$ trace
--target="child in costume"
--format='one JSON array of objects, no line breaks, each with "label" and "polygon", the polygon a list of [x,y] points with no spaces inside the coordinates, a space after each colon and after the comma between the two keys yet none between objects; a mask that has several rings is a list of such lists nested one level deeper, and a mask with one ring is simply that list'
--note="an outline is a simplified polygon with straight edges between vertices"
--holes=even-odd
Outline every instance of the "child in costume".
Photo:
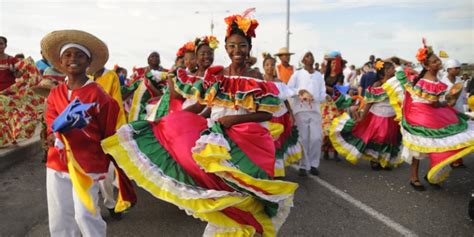
[{"label": "child in costume", "polygon": [[[47,168],[47,191],[49,226],[51,236],[106,236],[106,223],[101,217],[98,205],[99,181],[105,177],[109,167],[110,159],[102,150],[100,144],[101,140],[115,133],[119,107],[116,101],[86,75],[86,68],[92,73],[103,67],[108,58],[108,48],[101,40],[86,32],[74,30],[63,30],[49,33],[42,39],[41,44],[42,51],[46,59],[53,64],[55,68],[67,75],[66,82],[59,85],[51,90],[47,100],[46,120],[48,127],[48,136],[51,146],[48,153]],[[55,121],[77,103],[91,103],[96,105],[87,111],[87,116],[82,115],[81,119],[85,121],[85,128],[53,133]]]},{"label": "child in costume", "polygon": [[287,99],[296,95],[296,91],[288,86],[277,78],[275,64],[276,66],[276,59],[272,57],[269,53],[263,53],[263,66],[265,74],[263,75],[264,81],[271,81],[277,85],[279,92],[279,97],[283,102],[280,106],[280,110],[276,113],[273,114],[273,118],[270,122],[270,126],[272,133],[277,135],[274,139],[276,152],[275,157],[276,157],[275,166],[275,177],[285,177],[285,167],[300,160],[302,156],[303,148],[301,144],[298,140],[298,130],[294,123],[295,120],[289,103]]},{"label": "child in costume", "polygon": [[377,61],[376,66],[378,81],[367,89],[364,97],[365,105],[361,112],[358,116],[359,111],[354,113],[354,118],[352,118],[346,113],[340,116],[333,121],[329,136],[333,145],[339,154],[345,156],[348,161],[355,164],[361,159],[365,159],[370,160],[372,169],[376,170],[396,166],[402,162],[399,154],[401,146],[401,140],[400,127],[398,123],[395,119],[395,112],[389,103],[388,96],[382,86],[388,79],[393,77],[395,72],[395,67],[391,62]]},{"label": "child in costume", "polygon": [[[262,81],[259,73],[246,67],[245,62],[251,47],[251,37],[255,37],[256,20],[248,18],[248,12],[241,15],[236,15],[226,18],[228,29],[226,37],[226,50],[233,63],[228,67],[209,67],[203,80],[197,80],[193,84],[189,74],[183,69],[178,70],[175,84],[175,88],[189,88],[187,95],[193,95],[197,103],[183,110],[169,114],[156,122],[142,121],[134,122],[118,130],[117,134],[103,141],[102,146],[106,151],[114,156],[119,164],[132,179],[156,197],[174,204],[187,213],[208,223],[205,232],[206,236],[220,236],[224,235],[251,236],[257,233],[263,236],[275,236],[288,215],[297,185],[289,182],[272,180],[274,173],[275,151],[272,138],[268,130],[258,122],[270,121],[272,115],[279,107],[278,91],[274,83]],[[209,120],[193,112],[201,111],[207,106],[212,107]],[[247,22],[249,27],[243,27]]]}]

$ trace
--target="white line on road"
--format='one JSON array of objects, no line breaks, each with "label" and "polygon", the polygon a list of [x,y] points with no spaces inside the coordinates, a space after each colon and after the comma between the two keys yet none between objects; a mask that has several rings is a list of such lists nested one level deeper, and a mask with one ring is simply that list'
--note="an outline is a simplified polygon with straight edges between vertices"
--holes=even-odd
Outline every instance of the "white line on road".
[{"label": "white line on road", "polygon": [[[328,189],[332,192],[355,206],[374,218],[380,221],[386,225],[399,233],[404,236],[416,237],[417,235],[412,231],[379,212],[367,205],[358,200],[341,190],[332,185],[326,181],[318,177],[309,175],[309,177]],[[292,165],[292,168],[298,169],[296,166]]]}]

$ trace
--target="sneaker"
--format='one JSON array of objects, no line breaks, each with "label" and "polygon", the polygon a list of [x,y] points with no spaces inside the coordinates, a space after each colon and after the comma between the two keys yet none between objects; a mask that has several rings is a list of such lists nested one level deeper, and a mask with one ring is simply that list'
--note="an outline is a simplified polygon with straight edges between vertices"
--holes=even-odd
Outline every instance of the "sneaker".
[{"label": "sneaker", "polygon": [[329,156],[328,152],[324,152],[323,157],[324,160],[329,160]]},{"label": "sneaker", "polygon": [[313,167],[311,167],[310,172],[309,170],[310,174],[317,176],[319,175],[319,170],[317,168]]},{"label": "sneaker", "polygon": [[304,169],[300,168],[299,171],[298,175],[302,177],[308,176],[307,175],[307,171]]},{"label": "sneaker", "polygon": [[118,212],[115,212],[114,208],[110,208],[112,209],[108,209],[110,215],[112,219],[117,220],[121,220],[122,218],[122,213],[120,212],[116,213]]},{"label": "sneaker", "polygon": [[341,160],[339,157],[337,152],[334,152],[334,159],[336,162],[340,162]]}]

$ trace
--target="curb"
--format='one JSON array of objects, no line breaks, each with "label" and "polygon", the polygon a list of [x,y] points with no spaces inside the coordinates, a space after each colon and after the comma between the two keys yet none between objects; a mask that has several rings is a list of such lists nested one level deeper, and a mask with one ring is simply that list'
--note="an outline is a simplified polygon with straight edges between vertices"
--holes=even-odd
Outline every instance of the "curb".
[{"label": "curb", "polygon": [[5,148],[7,151],[2,154],[0,152],[0,172],[1,172],[17,164],[29,159],[35,155],[42,151],[41,143],[39,137],[36,137],[21,143],[18,147],[12,148]]}]

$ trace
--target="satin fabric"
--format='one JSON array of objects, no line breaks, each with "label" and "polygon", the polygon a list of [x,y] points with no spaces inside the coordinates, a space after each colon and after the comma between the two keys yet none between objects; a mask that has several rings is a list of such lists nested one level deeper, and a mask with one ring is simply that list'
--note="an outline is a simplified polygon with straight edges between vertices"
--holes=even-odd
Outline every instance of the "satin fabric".
[{"label": "satin fabric", "polygon": [[366,118],[361,121],[354,126],[352,131],[353,135],[361,139],[366,144],[372,142],[378,144],[383,144],[398,145],[400,142],[400,125],[394,120],[395,116],[393,117],[380,117],[373,114],[369,112]]},{"label": "satin fabric", "polygon": [[270,177],[274,177],[275,151],[275,146],[272,138],[268,130],[257,123],[244,123],[235,125],[225,130],[226,134],[229,136],[232,141],[236,143],[239,148],[247,155],[250,160],[265,171]]},{"label": "satin fabric", "polygon": [[284,130],[282,134],[278,137],[278,139],[274,141],[274,144],[276,149],[280,149],[281,147],[289,136],[291,135],[292,127],[293,125],[290,118],[291,118],[291,115],[289,113],[285,113],[283,116],[277,117],[273,117],[270,122],[282,124],[284,126]]},{"label": "satin fabric", "polygon": [[[231,192],[235,190],[228,185],[216,175],[204,172],[193,159],[191,149],[195,146],[195,142],[199,139],[201,132],[207,129],[207,120],[201,116],[185,111],[180,111],[169,114],[157,122],[152,122],[154,134],[158,141],[194,180],[199,186],[208,189],[223,190]],[[248,157],[258,156],[264,150],[268,150],[268,154],[264,153],[263,159],[259,159],[257,164],[263,164],[262,168],[267,172],[273,174],[274,157],[272,163],[269,158],[274,156],[274,149],[268,149],[273,147],[273,142],[267,130],[259,125],[254,123],[236,125],[226,131],[231,138],[247,155],[252,154]],[[256,219],[249,213],[233,207],[229,207],[221,211],[235,221],[241,224],[253,226],[257,232],[262,233],[263,229]],[[257,148],[251,148],[257,144],[241,139],[242,134],[252,134],[246,138],[259,139],[263,139],[263,142],[257,145]],[[249,146],[245,149],[241,146]]]},{"label": "satin fabric", "polygon": [[[419,103],[413,102],[410,94],[405,92],[404,111],[404,116],[408,123],[413,126],[420,126],[435,129],[440,129],[449,125],[458,123],[460,121],[456,115],[457,111],[450,106],[436,108],[429,104]],[[435,153],[429,153],[428,156],[430,160],[430,169],[432,168],[441,162],[461,151],[466,148],[461,148],[461,149],[443,152]]]},{"label": "satin fabric", "polygon": [[443,107],[435,107],[430,104],[421,103],[417,102],[413,102],[411,97],[407,92],[405,96],[404,111],[404,116],[406,120],[410,125],[415,126],[420,126],[433,129],[440,129],[449,125],[458,123],[459,121],[456,110],[451,107],[447,106]]}]

